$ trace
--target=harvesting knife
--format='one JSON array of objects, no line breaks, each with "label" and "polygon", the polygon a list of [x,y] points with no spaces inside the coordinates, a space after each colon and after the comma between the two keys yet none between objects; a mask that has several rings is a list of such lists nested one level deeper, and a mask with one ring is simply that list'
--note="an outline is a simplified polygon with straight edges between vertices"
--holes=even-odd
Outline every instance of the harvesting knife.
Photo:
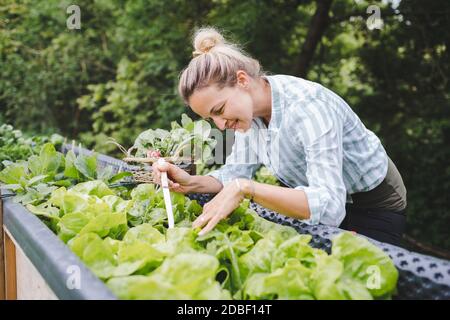
[{"label": "harvesting knife", "polygon": [[[168,218],[168,221],[169,229],[174,227],[174,222],[173,211],[171,202],[170,193],[168,185],[168,181],[167,172],[163,171],[165,172],[161,172],[161,186],[162,186],[165,205]],[[165,159],[161,158],[157,160],[160,165],[165,163]]]}]

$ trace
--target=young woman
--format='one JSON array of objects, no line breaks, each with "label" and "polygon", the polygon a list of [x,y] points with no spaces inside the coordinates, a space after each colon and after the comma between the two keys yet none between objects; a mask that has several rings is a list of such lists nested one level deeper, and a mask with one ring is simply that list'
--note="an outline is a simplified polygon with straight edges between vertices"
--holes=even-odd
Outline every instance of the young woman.
[{"label": "young woman", "polygon": [[[235,129],[235,141],[232,152],[227,158],[224,166],[205,176],[191,176],[176,166],[169,164],[153,165],[155,181],[160,184],[160,171],[167,171],[169,178],[169,187],[176,192],[218,193],[209,203],[205,204],[203,212],[193,223],[193,227],[202,227],[200,234],[208,233],[222,219],[226,218],[244,198],[249,198],[263,206],[290,217],[300,219],[309,224],[322,224],[339,227],[366,235],[380,241],[399,244],[405,225],[406,190],[401,177],[376,135],[368,130],[343,99],[319,84],[295,77],[284,75],[265,75],[257,61],[247,55],[235,45],[228,42],[214,28],[203,28],[195,34],[193,58],[181,75],[179,82],[179,92],[184,101],[192,110],[203,118],[211,118],[220,130]],[[284,185],[276,186],[251,181],[252,176],[261,164],[267,166]]]}]

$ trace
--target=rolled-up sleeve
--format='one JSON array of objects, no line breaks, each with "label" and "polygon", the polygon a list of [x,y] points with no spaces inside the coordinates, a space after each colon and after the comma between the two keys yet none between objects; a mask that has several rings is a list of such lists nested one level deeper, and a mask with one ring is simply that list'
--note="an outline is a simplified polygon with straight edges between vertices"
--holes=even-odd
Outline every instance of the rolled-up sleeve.
[{"label": "rolled-up sleeve", "polygon": [[261,165],[259,162],[257,155],[252,147],[252,137],[251,132],[243,133],[236,131],[235,134],[235,140],[230,154],[226,159],[224,165],[220,168],[207,174],[219,180],[224,185],[236,178],[242,178],[251,179],[256,171]]},{"label": "rolled-up sleeve", "polygon": [[327,101],[314,101],[314,105],[305,106],[304,111],[296,115],[302,129],[298,131],[297,140],[305,150],[307,167],[306,171],[306,175],[308,182],[307,186],[298,186],[294,189],[303,190],[307,198],[310,211],[310,218],[302,221],[308,224],[324,224],[332,226],[339,226],[345,217],[346,190],[343,178],[343,146],[342,133],[343,121],[338,114],[328,111],[319,104],[327,103]]}]

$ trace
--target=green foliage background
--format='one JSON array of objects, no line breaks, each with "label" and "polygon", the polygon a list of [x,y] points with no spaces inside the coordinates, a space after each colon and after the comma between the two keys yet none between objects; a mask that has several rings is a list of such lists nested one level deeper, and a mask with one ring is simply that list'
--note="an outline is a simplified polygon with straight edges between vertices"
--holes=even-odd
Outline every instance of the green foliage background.
[{"label": "green foliage background", "polygon": [[[240,43],[272,73],[292,74],[316,8],[316,1],[289,0],[257,1],[218,0],[210,1],[115,0],[75,1],[81,9],[81,30],[69,30],[66,26],[66,9],[73,1],[19,1],[3,0],[0,5],[0,120],[30,133],[57,133],[78,140],[100,152],[111,153],[116,147],[104,143],[107,137],[112,137],[124,145],[131,145],[138,133],[149,128],[166,128],[186,110],[176,93],[177,77],[192,55],[191,36],[196,26],[213,25],[223,29],[228,37]],[[330,20],[312,59],[307,78],[321,83],[338,93],[350,104],[366,125],[378,135],[402,174],[408,190],[408,234],[421,241],[450,250],[450,160],[450,131],[448,31],[450,27],[450,3],[446,1],[403,0],[393,8],[388,2],[337,0],[332,2]],[[368,30],[366,23],[367,17],[366,8],[373,3],[380,5],[384,24],[382,30]]]}]

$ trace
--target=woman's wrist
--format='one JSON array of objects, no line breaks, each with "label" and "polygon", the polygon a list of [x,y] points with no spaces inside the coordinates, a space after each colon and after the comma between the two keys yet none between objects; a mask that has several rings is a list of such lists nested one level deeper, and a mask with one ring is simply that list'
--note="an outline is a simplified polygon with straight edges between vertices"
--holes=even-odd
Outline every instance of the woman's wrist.
[{"label": "woman's wrist", "polygon": [[239,191],[239,192],[242,196],[244,198],[248,199],[253,200],[255,193],[255,186],[253,181],[248,179],[236,179],[236,184],[238,185]]},{"label": "woman's wrist", "polygon": [[188,193],[198,192],[199,186],[199,180],[197,175],[191,175],[189,180],[186,186],[187,192]]},{"label": "woman's wrist", "polygon": [[212,176],[206,175],[207,176],[198,175],[195,175],[191,176],[188,183],[186,187],[187,187],[188,193],[218,193],[223,187],[222,183],[218,180]]}]

